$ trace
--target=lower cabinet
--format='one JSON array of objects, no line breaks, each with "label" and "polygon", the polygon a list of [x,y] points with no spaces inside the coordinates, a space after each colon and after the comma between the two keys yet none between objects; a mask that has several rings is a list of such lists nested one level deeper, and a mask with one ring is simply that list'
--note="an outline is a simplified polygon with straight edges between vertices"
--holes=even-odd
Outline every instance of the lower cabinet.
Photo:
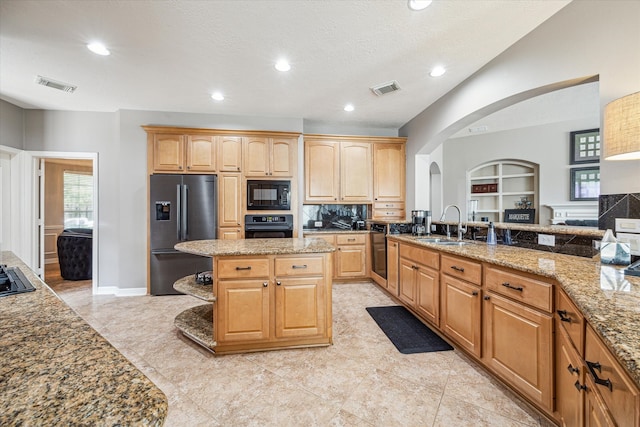
[{"label": "lower cabinet", "polygon": [[585,374],[582,361],[574,348],[572,343],[567,333],[563,327],[556,327],[555,367],[556,383],[556,409],[561,426],[565,427],[582,426],[583,424],[584,406]]},{"label": "lower cabinet", "polygon": [[367,276],[367,235],[363,233],[358,234],[336,234],[336,239],[337,251],[335,252],[336,262],[335,278],[366,278]]},{"label": "lower cabinet", "polygon": [[221,257],[216,259],[214,269],[214,294],[216,298],[214,305],[214,336],[216,353],[306,345],[331,344],[331,277],[327,272],[331,268],[330,254],[303,256]]},{"label": "lower cabinet", "polygon": [[483,361],[490,369],[543,408],[549,411],[553,411],[553,365],[552,316],[528,307],[497,294],[489,292],[484,297],[484,340]]},{"label": "lower cabinet", "polygon": [[437,326],[439,325],[439,295],[440,291],[439,270],[439,253],[409,245],[401,244],[399,250],[400,257],[399,262],[399,298],[409,307],[418,313],[421,317]]},{"label": "lower cabinet", "polygon": [[451,277],[445,274],[441,274],[441,329],[447,336],[469,352],[479,358],[481,354],[481,309],[482,305],[481,290],[479,286]]},{"label": "lower cabinet", "polygon": [[399,244],[393,241],[389,241],[387,248],[387,276],[386,287],[387,291],[394,296],[398,296],[399,280]]}]

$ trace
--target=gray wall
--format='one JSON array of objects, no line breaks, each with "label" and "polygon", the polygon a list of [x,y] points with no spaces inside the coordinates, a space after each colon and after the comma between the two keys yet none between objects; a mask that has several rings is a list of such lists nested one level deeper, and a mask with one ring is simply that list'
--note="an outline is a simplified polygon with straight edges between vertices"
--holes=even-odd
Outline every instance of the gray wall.
[{"label": "gray wall", "polygon": [[3,100],[0,100],[0,145],[21,149],[23,148],[24,126],[24,113],[23,109]]},{"label": "gray wall", "polygon": [[[574,1],[511,47],[401,128],[400,135],[408,137],[407,148],[408,159],[419,153],[429,154],[455,132],[485,116],[522,100],[583,80],[599,76],[601,112],[607,103],[622,96],[640,91],[640,26],[637,21],[640,14],[640,1]],[[640,179],[630,179],[640,176],[640,161],[611,162],[601,161],[602,194],[640,192]],[[425,174],[417,174],[412,162],[407,163],[407,210],[414,205],[416,188],[428,188],[429,184]]]},{"label": "gray wall", "polygon": [[547,204],[566,204],[570,202],[569,193],[569,151],[568,146],[569,134],[572,130],[593,128],[598,126],[588,119],[583,119],[505,131],[451,139],[444,144],[443,197],[444,204],[459,204],[464,213],[466,209],[466,171],[493,160],[502,159],[524,160],[539,164],[539,223],[547,225],[550,219],[550,210],[541,206]]}]

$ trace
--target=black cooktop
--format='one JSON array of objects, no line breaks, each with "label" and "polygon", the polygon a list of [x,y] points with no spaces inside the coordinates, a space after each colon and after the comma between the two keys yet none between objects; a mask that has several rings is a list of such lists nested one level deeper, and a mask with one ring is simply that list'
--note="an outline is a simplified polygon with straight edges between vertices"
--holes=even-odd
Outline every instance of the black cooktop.
[{"label": "black cooktop", "polygon": [[27,292],[35,291],[35,288],[19,269],[18,267],[13,267],[9,268],[5,265],[0,265],[0,297],[12,295]]}]

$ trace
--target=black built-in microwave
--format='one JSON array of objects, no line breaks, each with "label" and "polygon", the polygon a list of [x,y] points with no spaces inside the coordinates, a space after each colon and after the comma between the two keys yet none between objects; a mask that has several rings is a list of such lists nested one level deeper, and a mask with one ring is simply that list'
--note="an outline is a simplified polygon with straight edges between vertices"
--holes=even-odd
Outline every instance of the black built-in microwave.
[{"label": "black built-in microwave", "polygon": [[291,188],[291,183],[287,180],[247,180],[247,210],[290,210]]}]

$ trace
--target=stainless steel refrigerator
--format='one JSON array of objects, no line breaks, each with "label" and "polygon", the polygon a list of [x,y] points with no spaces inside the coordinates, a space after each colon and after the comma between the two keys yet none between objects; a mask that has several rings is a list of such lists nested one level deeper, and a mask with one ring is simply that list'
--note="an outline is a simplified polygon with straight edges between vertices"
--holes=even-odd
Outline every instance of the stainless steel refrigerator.
[{"label": "stainless steel refrigerator", "polygon": [[177,279],[199,272],[212,270],[212,258],[188,254],[175,250],[174,245],[180,242],[192,240],[215,239],[217,222],[217,177],[213,175],[191,175],[155,174],[150,176],[150,291],[152,295],[180,294],[173,289],[173,284]]}]

